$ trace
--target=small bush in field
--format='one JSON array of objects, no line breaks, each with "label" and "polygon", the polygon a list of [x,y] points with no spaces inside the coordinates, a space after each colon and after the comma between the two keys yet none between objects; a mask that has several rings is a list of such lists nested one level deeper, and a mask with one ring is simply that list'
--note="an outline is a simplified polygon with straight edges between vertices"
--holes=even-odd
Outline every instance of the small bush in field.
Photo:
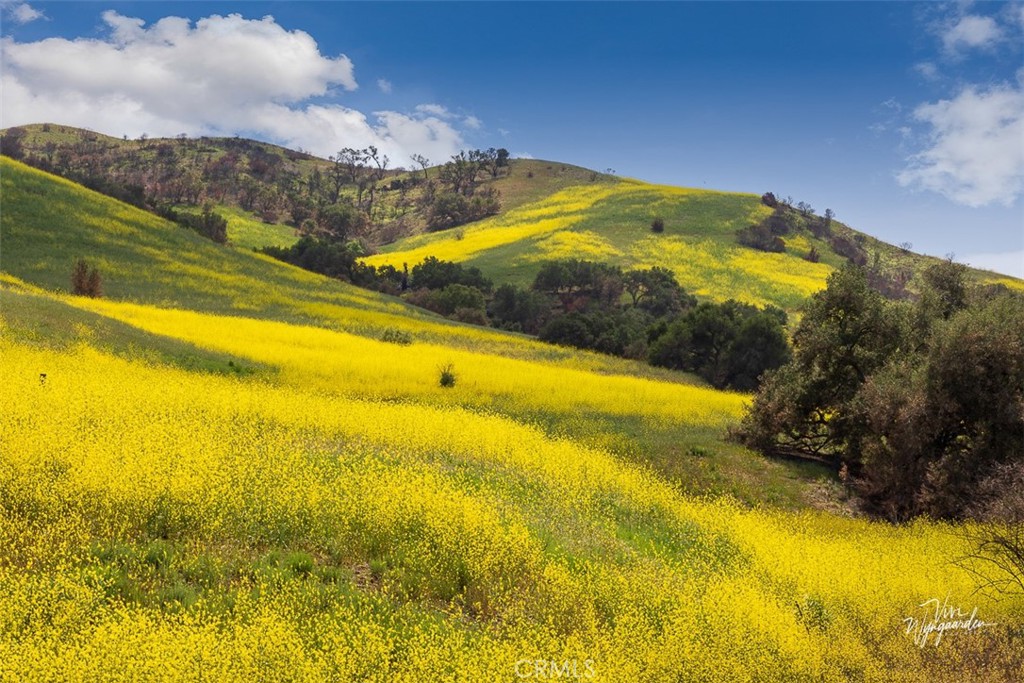
[{"label": "small bush in field", "polygon": [[71,278],[72,282],[72,291],[75,295],[88,296],[94,298],[98,298],[102,296],[102,278],[98,270],[94,267],[90,269],[88,263],[83,259],[79,259],[74,267]]},{"label": "small bush in field", "polygon": [[452,363],[448,363],[439,369],[440,374],[439,379],[439,383],[441,387],[448,388],[454,387],[456,383],[457,377]]}]

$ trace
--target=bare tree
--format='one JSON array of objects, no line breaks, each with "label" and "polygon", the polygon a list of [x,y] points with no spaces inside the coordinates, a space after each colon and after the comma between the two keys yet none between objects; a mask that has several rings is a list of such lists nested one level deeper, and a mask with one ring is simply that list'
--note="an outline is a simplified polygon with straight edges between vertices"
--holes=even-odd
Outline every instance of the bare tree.
[{"label": "bare tree", "polygon": [[415,154],[411,156],[411,160],[416,164],[420,166],[423,172],[424,181],[427,181],[429,179],[427,169],[430,163],[429,159],[420,154]]},{"label": "bare tree", "polygon": [[986,521],[965,524],[959,534],[972,548],[965,554],[953,562],[973,575],[978,582],[977,591],[990,591],[1001,594],[1024,594],[1024,462],[1009,462],[997,467],[980,487],[979,498],[985,502],[971,510],[973,516]]}]

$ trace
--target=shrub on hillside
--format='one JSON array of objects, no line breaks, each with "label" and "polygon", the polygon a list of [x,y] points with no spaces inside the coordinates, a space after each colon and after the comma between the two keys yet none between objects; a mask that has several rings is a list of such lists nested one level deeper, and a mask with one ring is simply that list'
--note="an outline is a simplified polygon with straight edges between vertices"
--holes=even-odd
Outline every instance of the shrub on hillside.
[{"label": "shrub on hillside", "polygon": [[192,230],[205,237],[219,244],[226,244],[228,239],[227,232],[227,219],[213,211],[210,206],[206,206],[200,214],[178,211],[170,207],[164,207],[158,212],[164,217]]},{"label": "shrub on hillside", "polygon": [[741,229],[736,232],[737,240],[741,245],[768,252],[785,252],[785,243],[781,238],[775,235],[763,224],[756,224]]},{"label": "shrub on hillside", "polygon": [[865,266],[868,261],[867,252],[855,240],[842,235],[835,235],[830,239],[830,244],[834,252],[846,258],[849,262],[858,266]]},{"label": "shrub on hillside", "polygon": [[453,363],[450,362],[439,368],[439,386],[446,388],[451,388],[455,386],[457,381],[457,376],[455,372]]},{"label": "shrub on hillside", "polygon": [[535,334],[547,320],[551,311],[551,301],[541,293],[522,289],[506,283],[497,288],[489,307],[489,313],[495,325],[505,329]]},{"label": "shrub on hillside", "polygon": [[494,188],[488,187],[472,196],[468,197],[458,192],[442,192],[437,194],[427,208],[426,222],[429,231],[437,231],[452,228],[496,214],[500,211],[499,195]]},{"label": "shrub on hillside", "polygon": [[102,297],[102,278],[100,273],[96,267],[90,268],[87,262],[83,259],[79,259],[76,263],[73,269],[71,278],[72,290],[73,294],[95,298]]}]

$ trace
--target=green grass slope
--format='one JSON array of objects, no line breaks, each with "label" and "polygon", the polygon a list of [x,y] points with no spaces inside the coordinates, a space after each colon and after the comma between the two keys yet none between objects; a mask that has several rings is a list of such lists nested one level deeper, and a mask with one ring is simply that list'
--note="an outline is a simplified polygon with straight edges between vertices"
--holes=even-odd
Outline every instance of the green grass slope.
[{"label": "green grass slope", "polygon": [[[102,177],[115,186],[130,184],[145,187],[147,195],[178,183],[199,188],[199,202],[212,204],[214,209],[228,218],[228,239],[239,247],[288,246],[298,239],[291,221],[288,196],[300,192],[315,171],[329,185],[332,161],[264,142],[240,138],[167,138],[121,139],[78,128],[54,124],[36,124],[17,127],[21,158],[32,160],[30,164],[76,180],[83,174]],[[560,189],[585,183],[615,181],[613,177],[576,166],[540,160],[512,160],[495,179],[483,172],[479,180],[481,187],[493,187],[500,195],[501,213],[541,199]],[[394,159],[394,166],[377,185],[377,202],[380,210],[375,213],[374,225],[360,236],[374,245],[425,231],[426,223],[422,184],[399,193],[392,188],[392,182],[423,176],[424,170],[402,170],[413,165],[408,160]],[[250,187],[255,206],[240,206],[237,181]],[[425,170],[428,177],[436,181],[440,169],[436,165]],[[345,186],[340,195],[355,199],[355,187]],[[171,200],[184,210],[197,210],[178,200]],[[257,205],[270,206],[260,217]],[[221,165],[232,159],[230,167]]]},{"label": "green grass slope", "polygon": [[[156,334],[76,305],[77,298],[67,296],[72,266],[79,257],[87,260],[103,273],[105,299],[217,314],[309,325],[380,339],[398,331],[416,343],[443,345],[456,357],[467,353],[478,359],[501,358],[579,370],[603,376],[631,376],[657,382],[702,384],[692,377],[610,357],[546,345],[522,336],[454,323],[405,304],[401,300],[352,287],[239,248],[216,245],[189,230],[36,169],[2,157],[0,161],[3,207],[0,217],[0,308],[8,336],[64,349],[82,339],[111,352],[206,372],[234,374],[276,373],[274,365],[215,348],[209,344]],[[823,473],[819,468],[771,462],[723,440],[719,428],[669,423],[655,425],[638,418],[603,412],[553,414],[523,409],[491,399],[488,408],[541,427],[549,433],[567,435],[654,468],[694,493],[729,493],[748,501],[800,507],[815,499]]]},{"label": "green grass slope", "polygon": [[[612,263],[627,268],[668,267],[686,289],[703,298],[718,301],[734,299],[760,305],[771,304],[796,312],[811,294],[822,288],[829,273],[846,262],[827,239],[821,239],[800,228],[785,237],[786,252],[772,254],[739,245],[735,231],[764,219],[772,213],[756,195],[661,186],[628,180],[608,185],[605,193],[593,194],[594,182],[563,190],[555,201],[550,197],[469,226],[403,239],[382,248],[381,253],[368,259],[371,264],[415,265],[428,255],[476,266],[494,280],[528,286],[545,260],[576,258]],[[902,271],[911,274],[909,289],[916,289],[921,270],[938,259],[904,251],[833,221],[832,231],[863,248],[872,267],[884,274]],[[1010,287],[1023,287],[1023,282],[994,273],[972,270],[972,277],[979,282],[997,282]],[[664,220],[664,232],[656,233],[650,229],[655,217]],[[818,263],[806,259],[812,248],[821,256]],[[575,196],[593,198],[582,207]],[[556,215],[564,220],[541,224]]]}]

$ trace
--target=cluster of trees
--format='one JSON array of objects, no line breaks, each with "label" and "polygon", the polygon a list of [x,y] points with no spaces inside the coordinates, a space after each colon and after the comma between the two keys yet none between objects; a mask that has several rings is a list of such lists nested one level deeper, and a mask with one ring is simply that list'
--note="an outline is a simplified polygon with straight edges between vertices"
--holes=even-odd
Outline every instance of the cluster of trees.
[{"label": "cluster of trees", "polygon": [[852,264],[830,276],[827,288],[813,297],[793,337],[794,358],[765,378],[739,433],[741,440],[766,454],[818,458],[844,470],[868,509],[895,522],[922,514],[940,518],[961,518],[998,505],[1024,470],[1024,299],[999,287],[968,287],[965,267],[948,260],[924,271],[925,290],[917,301],[890,301],[871,287],[865,270]]},{"label": "cluster of trees", "polygon": [[[827,208],[823,216],[817,216],[812,206],[805,202],[799,202],[794,206],[792,198],[780,200],[773,193],[769,192],[762,195],[761,202],[774,210],[772,214],[760,222],[736,231],[737,241],[742,245],[768,252],[782,252],[787,249],[782,237],[804,229],[820,239],[831,238],[834,213]],[[809,254],[805,256],[810,260],[816,260]]]},{"label": "cluster of trees", "polygon": [[32,144],[24,128],[9,128],[0,140],[3,153],[139,207],[164,214],[180,206],[200,206],[207,203],[236,205],[270,223],[287,223],[304,235],[344,242],[353,237],[375,242],[389,241],[409,231],[408,214],[420,215],[429,230],[450,228],[497,213],[501,207],[498,192],[483,182],[508,172],[510,156],[506,149],[471,150],[455,155],[430,178],[429,160],[418,155],[409,160],[421,169],[408,175],[376,147],[345,148],[324,161],[303,153],[242,139],[180,138],[161,140],[116,141],[84,130],[70,140]]},{"label": "cluster of trees", "polygon": [[[772,192],[762,195],[761,202],[774,210],[772,214],[760,222],[736,231],[736,239],[740,244],[763,251],[777,253],[786,251],[786,244],[782,237],[803,231],[820,240],[827,242],[832,251],[849,263],[866,268],[869,285],[889,298],[904,299],[911,296],[908,286],[913,276],[913,267],[899,259],[883,258],[877,244],[873,254],[869,255],[866,237],[834,222],[835,214],[831,209],[826,209],[823,215],[818,216],[811,205],[802,201],[794,203],[792,198],[779,199]],[[814,245],[802,257],[811,262],[820,262],[821,254]],[[909,252],[909,247],[903,246],[903,253]]]},{"label": "cluster of trees", "polygon": [[731,300],[720,304],[703,303],[651,334],[652,340],[649,351],[649,359],[652,364],[695,373],[716,387],[728,387],[749,392],[757,387],[761,376],[765,371],[776,369],[790,360],[791,352],[785,332],[787,316],[783,310],[770,306],[763,309]]},{"label": "cluster of trees", "polygon": [[488,325],[487,302],[493,290],[493,282],[484,276],[478,268],[465,266],[429,257],[411,269],[410,288],[405,298],[411,303],[456,320],[481,325]]},{"label": "cluster of trees", "polygon": [[406,297],[410,302],[458,320],[536,334],[544,341],[625,357],[647,360],[653,364],[697,373],[716,386],[752,390],[765,370],[779,367],[789,359],[789,349],[784,330],[786,313],[774,308],[761,309],[732,301],[721,304],[700,304],[679,285],[671,271],[661,268],[625,271],[616,266],[580,260],[544,262],[529,289],[505,283],[497,288],[477,270],[431,257],[411,270]]},{"label": "cluster of trees", "polygon": [[158,214],[167,219],[193,230],[199,234],[219,244],[226,244],[228,239],[227,229],[228,225],[227,219],[212,210],[212,205],[206,204],[201,213],[176,210],[169,206],[159,207]]},{"label": "cluster of trees", "polygon": [[480,176],[496,178],[509,168],[509,154],[506,149],[490,149],[458,153],[438,170],[439,185],[426,177],[426,167],[422,168],[427,186],[424,196],[427,229],[434,231],[451,228],[495,214],[500,210],[500,194],[492,187],[479,189]]},{"label": "cluster of trees", "polygon": [[274,258],[320,274],[346,281],[358,286],[394,295],[406,290],[409,277],[407,272],[398,270],[389,265],[378,267],[362,263],[360,259],[365,255],[365,250],[358,240],[345,241],[320,239],[312,236],[305,236],[289,247],[263,247],[262,252]]}]

